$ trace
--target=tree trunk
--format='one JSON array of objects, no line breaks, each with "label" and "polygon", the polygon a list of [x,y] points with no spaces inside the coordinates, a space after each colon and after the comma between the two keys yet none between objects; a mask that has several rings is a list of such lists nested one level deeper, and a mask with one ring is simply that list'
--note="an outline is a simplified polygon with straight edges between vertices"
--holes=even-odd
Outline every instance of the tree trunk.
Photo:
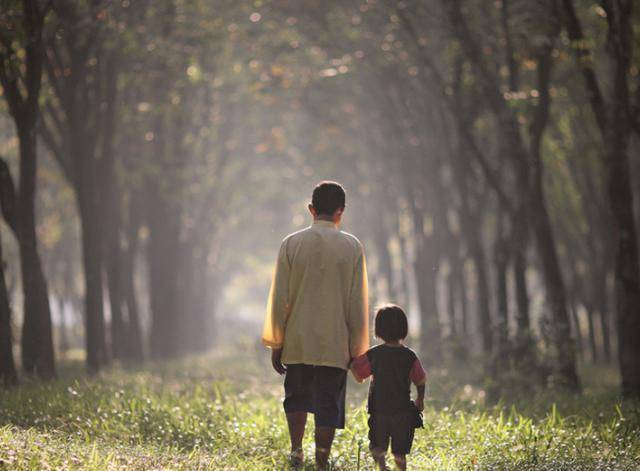
[{"label": "tree trunk", "polygon": [[[90,373],[97,373],[108,361],[105,334],[105,326],[103,308],[102,263],[103,239],[96,208],[92,198],[97,197],[91,188],[87,188],[85,195],[77,194],[78,199],[82,237],[82,251],[84,271],[85,291],[85,338],[87,358],[87,366]],[[87,182],[82,182],[82,186],[86,186]]]},{"label": "tree trunk", "polygon": [[[542,183],[542,162],[540,152],[541,139],[548,120],[550,99],[549,86],[552,61],[553,38],[536,53],[538,60],[537,74],[540,97],[529,132],[531,142],[528,149],[525,145],[517,118],[505,101],[499,87],[500,82],[495,74],[483,60],[481,46],[471,34],[463,14],[460,0],[448,0],[442,2],[447,10],[456,35],[460,41],[464,53],[475,67],[480,86],[491,109],[497,118],[501,133],[501,144],[504,150],[509,150],[520,190],[525,192],[524,199],[527,203],[542,264],[542,272],[554,326],[554,343],[558,353],[559,374],[570,389],[580,389],[575,364],[575,354],[569,338],[570,328],[563,282],[555,248],[551,226],[546,206]],[[529,165],[535,168],[532,180]],[[488,178],[494,176],[483,167]]]},{"label": "tree trunk", "polygon": [[490,297],[488,279],[488,270],[484,251],[480,240],[472,240],[470,250],[472,259],[473,259],[475,268],[477,283],[478,310],[482,344],[482,350],[487,359],[491,355],[493,350],[492,331],[493,329],[490,310]]},{"label": "tree trunk", "polygon": [[58,344],[60,353],[64,356],[68,352],[70,348],[68,334],[68,326],[66,320],[66,314],[65,303],[64,298],[59,294],[57,298],[58,304],[58,309],[60,317],[60,335]]},{"label": "tree trunk", "polygon": [[594,308],[599,315],[600,325],[603,341],[603,354],[605,362],[610,362],[612,357],[611,348],[611,337],[608,308],[607,303],[607,269],[604,266],[594,277],[596,281],[594,288]]},{"label": "tree trunk", "polygon": [[502,222],[499,222],[494,247],[494,263],[496,275],[496,287],[497,327],[497,338],[498,342],[496,356],[503,357],[507,349],[508,335],[508,295],[507,274],[509,258],[509,246],[506,238],[503,233],[504,227],[504,223],[503,216],[499,216]]},{"label": "tree trunk", "polygon": [[139,217],[139,211],[137,211],[137,197],[132,195],[130,202],[127,229],[127,238],[128,244],[126,249],[123,253],[122,276],[124,280],[123,285],[125,292],[125,300],[127,308],[128,326],[128,332],[127,359],[133,362],[141,362],[144,358],[144,348],[140,322],[138,305],[134,281],[139,242],[138,233],[140,224]]},{"label": "tree trunk", "polygon": [[637,235],[634,218],[633,198],[631,185],[628,152],[630,132],[626,108],[621,104],[625,103],[626,75],[629,66],[628,61],[619,60],[617,65],[616,80],[616,104],[614,108],[612,122],[605,134],[605,161],[609,201],[614,222],[615,269],[615,288],[616,296],[619,364],[622,378],[622,392],[626,395],[640,396],[640,343],[638,339],[640,335],[640,264]]},{"label": "tree trunk", "polygon": [[462,236],[469,255],[473,262],[475,271],[478,321],[478,327],[481,333],[481,347],[484,355],[487,360],[493,351],[491,314],[490,307],[490,297],[487,265],[482,240],[482,222],[481,212],[472,207],[469,192],[469,169],[465,162],[465,147],[460,143],[457,147],[451,146],[451,154],[455,159],[452,165],[453,176],[460,193],[461,203],[459,210],[462,229]]},{"label": "tree trunk", "polygon": [[594,311],[591,305],[585,306],[586,316],[587,314],[589,343],[590,349],[592,362],[597,364],[598,360],[598,352],[595,334]]},{"label": "tree trunk", "polygon": [[407,254],[407,242],[405,234],[399,233],[400,257],[401,257],[399,274],[400,278],[400,295],[399,302],[408,307],[410,300],[410,290],[409,286],[410,270],[408,263],[409,257]]},{"label": "tree trunk", "polygon": [[571,334],[569,316],[567,310],[565,290],[553,237],[548,213],[542,197],[542,183],[540,178],[535,188],[532,198],[531,212],[534,232],[540,255],[541,267],[547,295],[547,303],[554,321],[554,345],[557,350],[558,369],[562,377],[570,388],[579,389],[579,382],[575,364],[575,349]]},{"label": "tree trunk", "polygon": [[584,79],[593,112],[604,142],[605,151],[604,160],[607,190],[613,225],[613,245],[615,249],[615,285],[618,339],[618,357],[622,381],[621,388],[624,395],[640,396],[640,344],[637,340],[640,334],[640,265],[637,234],[635,225],[628,150],[631,127],[629,112],[630,98],[628,75],[633,55],[633,32],[631,24],[633,2],[616,0],[602,4],[607,16],[609,48],[613,65],[612,84],[612,95],[609,106],[605,103],[591,59],[592,53],[584,36],[580,22],[576,14],[572,0],[563,0],[564,18],[569,38],[582,46],[574,48],[576,60]]},{"label": "tree trunk", "polygon": [[440,341],[440,323],[438,318],[436,280],[437,276],[437,268],[434,263],[433,256],[435,249],[429,242],[431,238],[427,236],[423,236],[421,245],[418,251],[414,268],[416,275],[420,308],[420,318],[421,322],[420,333],[420,343],[422,352],[427,352],[439,358],[442,355]]},{"label": "tree trunk", "polygon": [[577,313],[576,302],[573,296],[569,303],[569,306],[572,323],[574,328],[576,344],[577,356],[582,359],[584,358],[584,350],[581,333],[579,319]]},{"label": "tree trunk", "polygon": [[[530,184],[529,215],[533,222],[532,227],[541,260],[541,265],[548,305],[552,314],[553,324],[554,345],[557,351],[558,370],[563,382],[572,390],[580,390],[580,385],[576,367],[575,346],[571,338],[571,332],[569,314],[567,310],[567,298],[550,219],[546,205],[543,180],[543,165],[541,151],[542,137],[547,124],[551,99],[549,91],[552,65],[552,45],[548,44],[538,52],[538,66],[537,71],[540,99],[530,131],[531,141],[529,148],[529,155],[533,170]],[[516,149],[524,148],[520,139],[517,143]],[[516,122],[509,120],[515,132]]]},{"label": "tree trunk", "polygon": [[464,261],[461,261],[457,279],[458,283],[458,296],[460,300],[461,326],[462,332],[465,337],[469,334],[468,315],[467,287],[466,283],[465,268],[464,270],[465,265]]},{"label": "tree trunk", "polygon": [[126,355],[126,350],[128,343],[127,337],[128,333],[125,323],[123,310],[124,298],[122,287],[122,255],[119,245],[118,239],[109,241],[109,256],[106,265],[106,269],[109,291],[109,299],[111,315],[111,323],[110,327],[111,335],[111,351],[113,359],[123,359]]},{"label": "tree trunk", "polygon": [[374,224],[373,231],[374,242],[376,249],[376,253],[378,257],[379,273],[385,283],[387,292],[387,299],[393,299],[393,289],[394,283],[390,252],[388,246],[388,237],[382,221],[378,221],[378,223]]},{"label": "tree trunk", "polygon": [[2,242],[0,239],[0,336],[0,383],[8,386],[17,384],[18,380],[13,353],[13,348],[11,318],[11,307],[6,283],[4,274],[5,264],[2,249]]},{"label": "tree trunk", "polygon": [[[136,295],[133,283],[133,278],[131,271],[125,272],[126,280],[125,288],[126,290],[125,300],[127,308],[128,322],[127,348],[126,350],[127,360],[136,363],[143,361],[144,357],[143,338],[140,323],[138,305]],[[129,266],[133,270],[133,260]]]},{"label": "tree trunk", "polygon": [[453,273],[453,269],[451,269],[446,278],[447,300],[447,306],[449,322],[449,334],[452,339],[457,337],[458,331],[457,327],[456,312],[456,297],[457,285],[455,277]]},{"label": "tree trunk", "polygon": [[[27,373],[34,373],[44,379],[55,378],[55,366],[50,309],[46,282],[38,252],[35,217],[35,204],[37,165],[36,126],[39,115],[39,103],[44,55],[42,32],[46,10],[33,0],[23,0],[22,5],[22,26],[16,26],[24,39],[24,62],[15,63],[11,47],[3,49],[0,64],[0,81],[10,112],[16,125],[19,143],[20,169],[18,192],[14,191],[13,183],[7,170],[3,170],[4,184],[11,181],[11,188],[3,188],[3,193],[9,190],[15,203],[11,209],[9,223],[18,241],[24,298],[24,319],[22,333],[22,366]],[[21,84],[16,71],[24,68],[24,76]],[[3,215],[7,218],[4,206]]]},{"label": "tree trunk", "polygon": [[619,365],[622,377],[622,390],[625,395],[640,396],[640,343],[637,339],[640,335],[640,271],[636,233],[627,152],[628,136],[621,135],[622,123],[617,124],[621,127],[615,126],[610,131],[611,136],[607,145],[607,167],[609,196],[614,222],[614,236],[616,251],[615,274]]},{"label": "tree trunk", "polygon": [[55,378],[55,364],[52,334],[51,315],[46,283],[38,251],[35,223],[35,201],[37,165],[35,120],[29,124],[18,127],[20,146],[20,182],[18,196],[18,242],[20,249],[20,255],[24,300],[24,320],[22,332],[22,367],[26,372],[36,374],[44,379]]},{"label": "tree trunk", "polygon": [[191,353],[203,352],[211,348],[214,343],[214,324],[216,288],[215,284],[207,272],[208,266],[201,261],[193,260],[191,267],[184,270],[181,278],[190,282],[182,284],[181,289],[182,298],[181,309],[184,313],[183,324],[183,333],[181,341],[181,350]]},{"label": "tree trunk", "polygon": [[118,191],[111,191],[108,213],[108,224],[106,242],[106,252],[108,256],[105,265],[108,283],[108,288],[111,317],[111,351],[114,359],[123,359],[126,355],[128,330],[125,324],[123,309],[125,300],[123,281],[123,273],[124,255],[120,245],[120,230],[121,222]]},{"label": "tree trunk", "polygon": [[179,208],[177,202],[168,200],[172,197],[155,194],[150,205],[148,219],[149,235],[147,256],[149,268],[149,278],[150,302],[152,317],[150,336],[150,351],[153,359],[175,358],[179,352],[179,343],[182,336],[178,313],[179,279],[178,272],[180,268],[178,254],[180,250],[179,233]]},{"label": "tree trunk", "polygon": [[512,245],[514,249],[513,256],[514,263],[513,264],[516,302],[517,306],[517,318],[518,338],[522,341],[528,341],[531,337],[531,331],[529,307],[529,298],[526,277],[527,264],[526,259],[526,250],[528,235],[524,227],[519,227],[520,223],[524,224],[524,221],[515,221],[515,228],[512,239]]}]

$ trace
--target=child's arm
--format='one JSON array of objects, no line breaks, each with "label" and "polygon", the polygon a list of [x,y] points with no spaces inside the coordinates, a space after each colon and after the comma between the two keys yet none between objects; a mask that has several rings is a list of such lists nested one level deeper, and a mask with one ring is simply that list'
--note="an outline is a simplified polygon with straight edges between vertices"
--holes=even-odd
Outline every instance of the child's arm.
[{"label": "child's arm", "polygon": [[412,367],[410,374],[410,378],[412,382],[413,382],[417,389],[417,397],[415,401],[416,406],[421,412],[424,408],[424,399],[426,387],[426,382],[427,376],[425,371],[419,359],[417,357]]},{"label": "child's arm", "polygon": [[417,390],[417,397],[415,401],[415,404],[418,410],[422,412],[424,409],[424,399],[426,386],[427,385],[423,384],[422,385],[416,386]]},{"label": "child's arm", "polygon": [[361,383],[368,377],[372,374],[371,369],[371,365],[367,356],[368,355],[364,354],[354,359],[353,358],[350,364],[350,369],[355,379],[359,383]]}]

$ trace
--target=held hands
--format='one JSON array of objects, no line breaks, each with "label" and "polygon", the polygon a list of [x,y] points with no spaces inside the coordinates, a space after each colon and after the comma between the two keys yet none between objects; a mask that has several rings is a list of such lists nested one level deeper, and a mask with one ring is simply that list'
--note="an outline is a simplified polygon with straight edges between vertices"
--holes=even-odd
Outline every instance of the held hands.
[{"label": "held hands", "polygon": [[357,383],[362,383],[366,380],[364,378],[360,377],[355,369],[356,368],[350,367],[350,371],[351,371],[353,377]]},{"label": "held hands", "polygon": [[286,370],[284,366],[281,361],[282,352],[282,348],[273,348],[271,356],[272,365],[274,369],[278,374],[283,375],[285,374]]}]

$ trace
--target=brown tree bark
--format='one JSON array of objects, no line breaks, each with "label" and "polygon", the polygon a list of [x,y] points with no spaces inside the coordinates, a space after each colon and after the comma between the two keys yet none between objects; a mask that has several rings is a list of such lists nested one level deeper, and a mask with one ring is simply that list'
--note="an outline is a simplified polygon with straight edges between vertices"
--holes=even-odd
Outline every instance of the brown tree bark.
[{"label": "brown tree bark", "polygon": [[513,268],[514,272],[515,287],[517,310],[517,316],[518,336],[522,339],[529,339],[531,336],[531,332],[529,306],[529,298],[526,280],[526,271],[527,267],[525,255],[522,250],[516,250],[513,256],[514,260],[514,264]]},{"label": "brown tree bark", "polygon": [[470,257],[473,262],[477,284],[476,290],[478,319],[481,336],[481,343],[482,351],[486,358],[489,358],[493,351],[493,342],[492,335],[493,327],[490,308],[490,290],[488,280],[489,276],[485,252],[482,242],[481,228],[482,212],[472,208],[469,194],[468,169],[464,162],[465,148],[462,144],[459,149],[454,149],[452,154],[455,158],[452,166],[454,179],[460,192],[460,215],[462,235]]},{"label": "brown tree bark", "polygon": [[611,344],[611,331],[609,321],[609,315],[607,303],[607,271],[603,270],[597,276],[596,289],[594,293],[594,308],[598,314],[600,323],[600,327],[603,339],[603,354],[605,362],[610,362],[612,357]]},{"label": "brown tree bark", "polygon": [[114,175],[113,168],[115,160],[113,145],[115,134],[115,109],[118,91],[116,83],[121,67],[104,36],[101,23],[89,20],[81,5],[70,2],[53,3],[58,27],[47,43],[46,70],[51,87],[58,100],[59,107],[47,106],[44,124],[40,129],[45,142],[58,162],[75,192],[82,232],[82,254],[85,288],[85,337],[87,353],[87,369],[93,374],[109,362],[103,307],[103,279],[105,244],[105,236],[102,226],[108,219],[108,204],[112,190]]},{"label": "brown tree bark", "polygon": [[97,373],[108,361],[108,354],[105,335],[105,324],[103,312],[103,289],[102,264],[103,238],[99,221],[99,214],[95,204],[90,204],[92,199],[97,195],[84,195],[79,192],[77,197],[79,208],[82,237],[82,257],[84,269],[85,289],[85,303],[84,307],[85,319],[85,341],[87,357],[87,366],[90,373]]},{"label": "brown tree bark", "polygon": [[180,259],[178,255],[180,251],[179,230],[179,210],[176,202],[170,201],[170,196],[155,193],[148,211],[147,222],[149,233],[147,252],[147,258],[149,273],[149,284],[150,304],[152,316],[149,345],[151,357],[155,359],[163,359],[176,357],[180,351],[179,344],[182,337],[182,327],[178,312]]},{"label": "brown tree bark", "polygon": [[0,337],[0,383],[9,386],[17,384],[18,378],[14,360],[11,318],[11,310],[10,301],[4,274],[6,264],[4,261],[2,247],[2,242],[0,239]]},{"label": "brown tree bark", "polygon": [[575,57],[589,93],[591,106],[604,143],[605,150],[603,160],[605,166],[607,190],[610,210],[613,217],[613,244],[615,248],[615,272],[618,343],[618,357],[622,380],[622,392],[626,395],[640,396],[640,344],[637,340],[640,333],[640,265],[637,234],[635,223],[628,151],[630,137],[633,126],[631,110],[631,100],[628,79],[633,49],[633,36],[631,24],[633,0],[614,0],[602,3],[608,21],[608,44],[613,66],[613,80],[612,94],[608,103],[604,100],[593,65],[593,57],[576,14],[572,0],[562,0],[564,21],[569,37],[574,44]]},{"label": "brown tree bark", "polygon": [[[480,87],[488,104],[495,115],[502,134],[503,145],[510,149],[520,190],[526,192],[526,201],[540,258],[547,299],[554,327],[554,346],[557,351],[558,372],[563,381],[570,389],[580,389],[575,362],[575,354],[570,335],[570,326],[565,289],[561,273],[549,216],[546,206],[542,180],[542,162],[540,152],[541,139],[548,120],[550,99],[549,94],[549,87],[551,64],[551,45],[544,46],[537,52],[539,101],[529,132],[531,143],[528,147],[524,144],[516,117],[508,107],[498,87],[499,81],[495,75],[482,60],[482,52],[478,43],[472,37],[461,9],[460,0],[448,0],[444,3],[456,36],[460,40],[464,54],[476,70]],[[531,164],[533,172],[528,171]]]},{"label": "brown tree bark", "polygon": [[494,242],[493,257],[496,280],[495,286],[496,290],[497,325],[496,324],[497,338],[497,350],[496,355],[499,361],[503,359],[506,355],[508,344],[509,327],[508,318],[508,287],[507,280],[510,251],[508,236],[506,232],[504,216],[498,216],[500,219],[498,223],[496,238]]},{"label": "brown tree bark", "polygon": [[446,277],[447,306],[447,310],[449,329],[449,339],[455,339],[458,335],[458,325],[456,317],[456,297],[457,291],[456,280],[452,270],[450,270]]},{"label": "brown tree bark", "polygon": [[144,360],[144,345],[140,322],[138,303],[134,281],[134,275],[136,271],[136,263],[138,255],[140,219],[139,196],[135,191],[130,198],[128,212],[128,217],[126,234],[127,240],[127,245],[122,257],[123,262],[122,267],[122,272],[125,302],[127,311],[128,340],[127,349],[127,360],[136,363],[140,362]]},{"label": "brown tree bark", "polygon": [[576,304],[576,300],[574,296],[570,296],[569,307],[574,336],[576,343],[576,351],[578,359],[584,359],[584,349],[582,336],[577,310]]},{"label": "brown tree bark", "polygon": [[457,276],[457,296],[460,302],[460,321],[462,333],[465,338],[469,333],[469,325],[468,302],[467,285],[465,273],[465,259],[460,261],[460,267]]},{"label": "brown tree bark", "polygon": [[[151,180],[146,182],[145,211],[146,222],[149,232],[147,247],[147,259],[149,278],[149,290],[151,314],[151,326],[149,334],[150,355],[154,359],[176,358],[181,352],[180,344],[183,337],[184,327],[180,305],[181,296],[180,281],[185,260],[183,256],[183,243],[180,238],[182,211],[182,202],[177,196],[179,189],[179,181],[177,175],[167,171],[160,182]],[[169,118],[162,113],[157,118],[154,131],[156,155],[169,168],[178,155],[180,126],[177,122],[168,123]],[[171,147],[169,141],[174,134],[176,139]]]},{"label": "brown tree bark", "polygon": [[125,254],[121,244],[122,213],[121,202],[121,196],[123,192],[116,184],[114,174],[107,179],[112,182],[106,196],[108,200],[106,212],[107,227],[105,241],[105,269],[108,286],[109,301],[111,316],[110,332],[111,336],[111,354],[114,359],[126,359],[129,341],[128,336],[128,330],[124,316],[124,310],[126,302],[125,285]]},{"label": "brown tree bark", "polygon": [[394,280],[390,254],[388,244],[388,235],[384,226],[384,222],[378,214],[378,221],[373,226],[373,239],[378,259],[379,271],[385,283],[387,290],[387,299],[393,299],[393,292]]},{"label": "brown tree bark", "polygon": [[[126,353],[128,342],[128,333],[125,322],[123,309],[125,303],[125,299],[123,283],[123,255],[119,242],[119,234],[111,234],[108,238],[108,254],[105,266],[108,283],[109,302],[111,315],[111,323],[110,327],[111,337],[111,354],[114,359],[122,359],[126,357]],[[119,223],[112,219],[111,224],[117,224]]]},{"label": "brown tree bark", "polygon": [[[15,195],[15,207],[9,211],[11,221],[7,220],[18,240],[24,298],[24,321],[22,331],[22,365],[25,371],[49,380],[55,376],[55,363],[52,336],[51,315],[46,282],[37,246],[35,211],[37,156],[36,127],[39,115],[39,103],[44,55],[42,33],[44,21],[47,11],[34,0],[22,0],[22,24],[16,28],[22,29],[26,42],[24,46],[26,52],[24,65],[25,77],[19,77],[21,67],[14,63],[16,57],[11,38],[1,35],[2,47],[0,51],[0,81],[17,129],[20,161],[19,185]],[[11,178],[6,167],[3,170],[3,186],[9,184]],[[18,82],[24,83],[24,93]]]},{"label": "brown tree bark", "polygon": [[586,312],[588,324],[588,332],[589,342],[591,357],[592,362],[597,363],[599,360],[597,344],[596,342],[595,325],[594,319],[595,315],[593,308],[590,306],[586,306]]}]

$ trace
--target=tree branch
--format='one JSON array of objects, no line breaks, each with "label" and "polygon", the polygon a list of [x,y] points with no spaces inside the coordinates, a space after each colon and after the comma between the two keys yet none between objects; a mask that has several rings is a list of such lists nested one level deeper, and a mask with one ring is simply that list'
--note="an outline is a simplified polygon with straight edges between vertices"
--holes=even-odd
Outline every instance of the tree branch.
[{"label": "tree branch", "polygon": [[418,34],[414,26],[403,10],[396,8],[396,12],[403,23],[416,48],[418,49],[423,66],[432,77],[442,97],[454,119],[457,125],[458,132],[468,148],[471,154],[477,161],[480,166],[487,181],[498,197],[501,203],[507,211],[513,214],[515,210],[510,199],[506,194],[499,182],[494,171],[486,158],[478,146],[468,127],[460,117],[459,111],[451,96],[447,95],[445,82],[437,68],[428,55],[427,51],[420,43]]},{"label": "tree branch", "polygon": [[25,100],[27,113],[34,114],[34,119],[38,112],[38,101],[41,89],[44,48],[42,38],[42,28],[44,19],[39,10],[37,4],[37,0],[24,0],[24,25],[26,37],[26,43],[25,47],[26,53],[26,69],[25,84],[27,92],[27,96]]},{"label": "tree branch", "polygon": [[530,135],[531,139],[530,146],[530,153],[533,160],[534,170],[536,174],[534,178],[541,178],[542,166],[540,155],[540,148],[543,134],[549,118],[550,101],[551,102],[549,90],[551,77],[552,59],[551,54],[553,49],[552,45],[546,45],[539,53],[537,72],[537,77],[538,81],[537,85],[539,92],[539,101],[536,107],[530,129]]},{"label": "tree branch", "polygon": [[[62,104],[63,92],[60,83],[56,74],[56,70],[62,71],[62,67],[58,61],[58,55],[54,45],[54,41],[52,41],[49,48],[53,55],[53,59],[48,52],[45,52],[45,68],[47,75],[48,80],[52,87],[55,94]],[[54,65],[52,61],[53,61],[54,57],[58,63]]]},{"label": "tree branch", "polygon": [[564,24],[572,44],[573,49],[577,64],[581,71],[584,78],[589,95],[590,100],[595,116],[596,121],[602,133],[604,133],[607,127],[606,108],[602,94],[593,66],[593,60],[592,53],[585,39],[581,24],[576,14],[572,0],[562,0],[562,4],[564,15]]},{"label": "tree branch", "polygon": [[487,66],[487,62],[483,58],[484,54],[479,46],[479,42],[473,38],[461,10],[460,4],[460,0],[442,0],[442,3],[448,13],[456,35],[460,42],[465,55],[474,65],[478,72],[478,81],[484,96],[487,100],[489,105],[498,117],[504,112],[504,100],[499,87],[500,81],[498,76],[491,72]]},{"label": "tree branch", "polygon": [[57,141],[54,136],[45,119],[42,119],[40,124],[38,130],[44,141],[47,147],[52,153],[55,159],[62,169],[69,182],[74,183],[75,177],[72,169],[62,149],[62,144]]},{"label": "tree branch", "polygon": [[3,36],[2,41],[5,50],[0,53],[0,84],[2,85],[10,110],[11,114],[15,117],[20,115],[24,103],[24,99],[20,92],[18,84],[18,79],[16,75],[17,71],[15,67],[12,67],[11,59],[15,54],[10,42],[5,41]]}]

